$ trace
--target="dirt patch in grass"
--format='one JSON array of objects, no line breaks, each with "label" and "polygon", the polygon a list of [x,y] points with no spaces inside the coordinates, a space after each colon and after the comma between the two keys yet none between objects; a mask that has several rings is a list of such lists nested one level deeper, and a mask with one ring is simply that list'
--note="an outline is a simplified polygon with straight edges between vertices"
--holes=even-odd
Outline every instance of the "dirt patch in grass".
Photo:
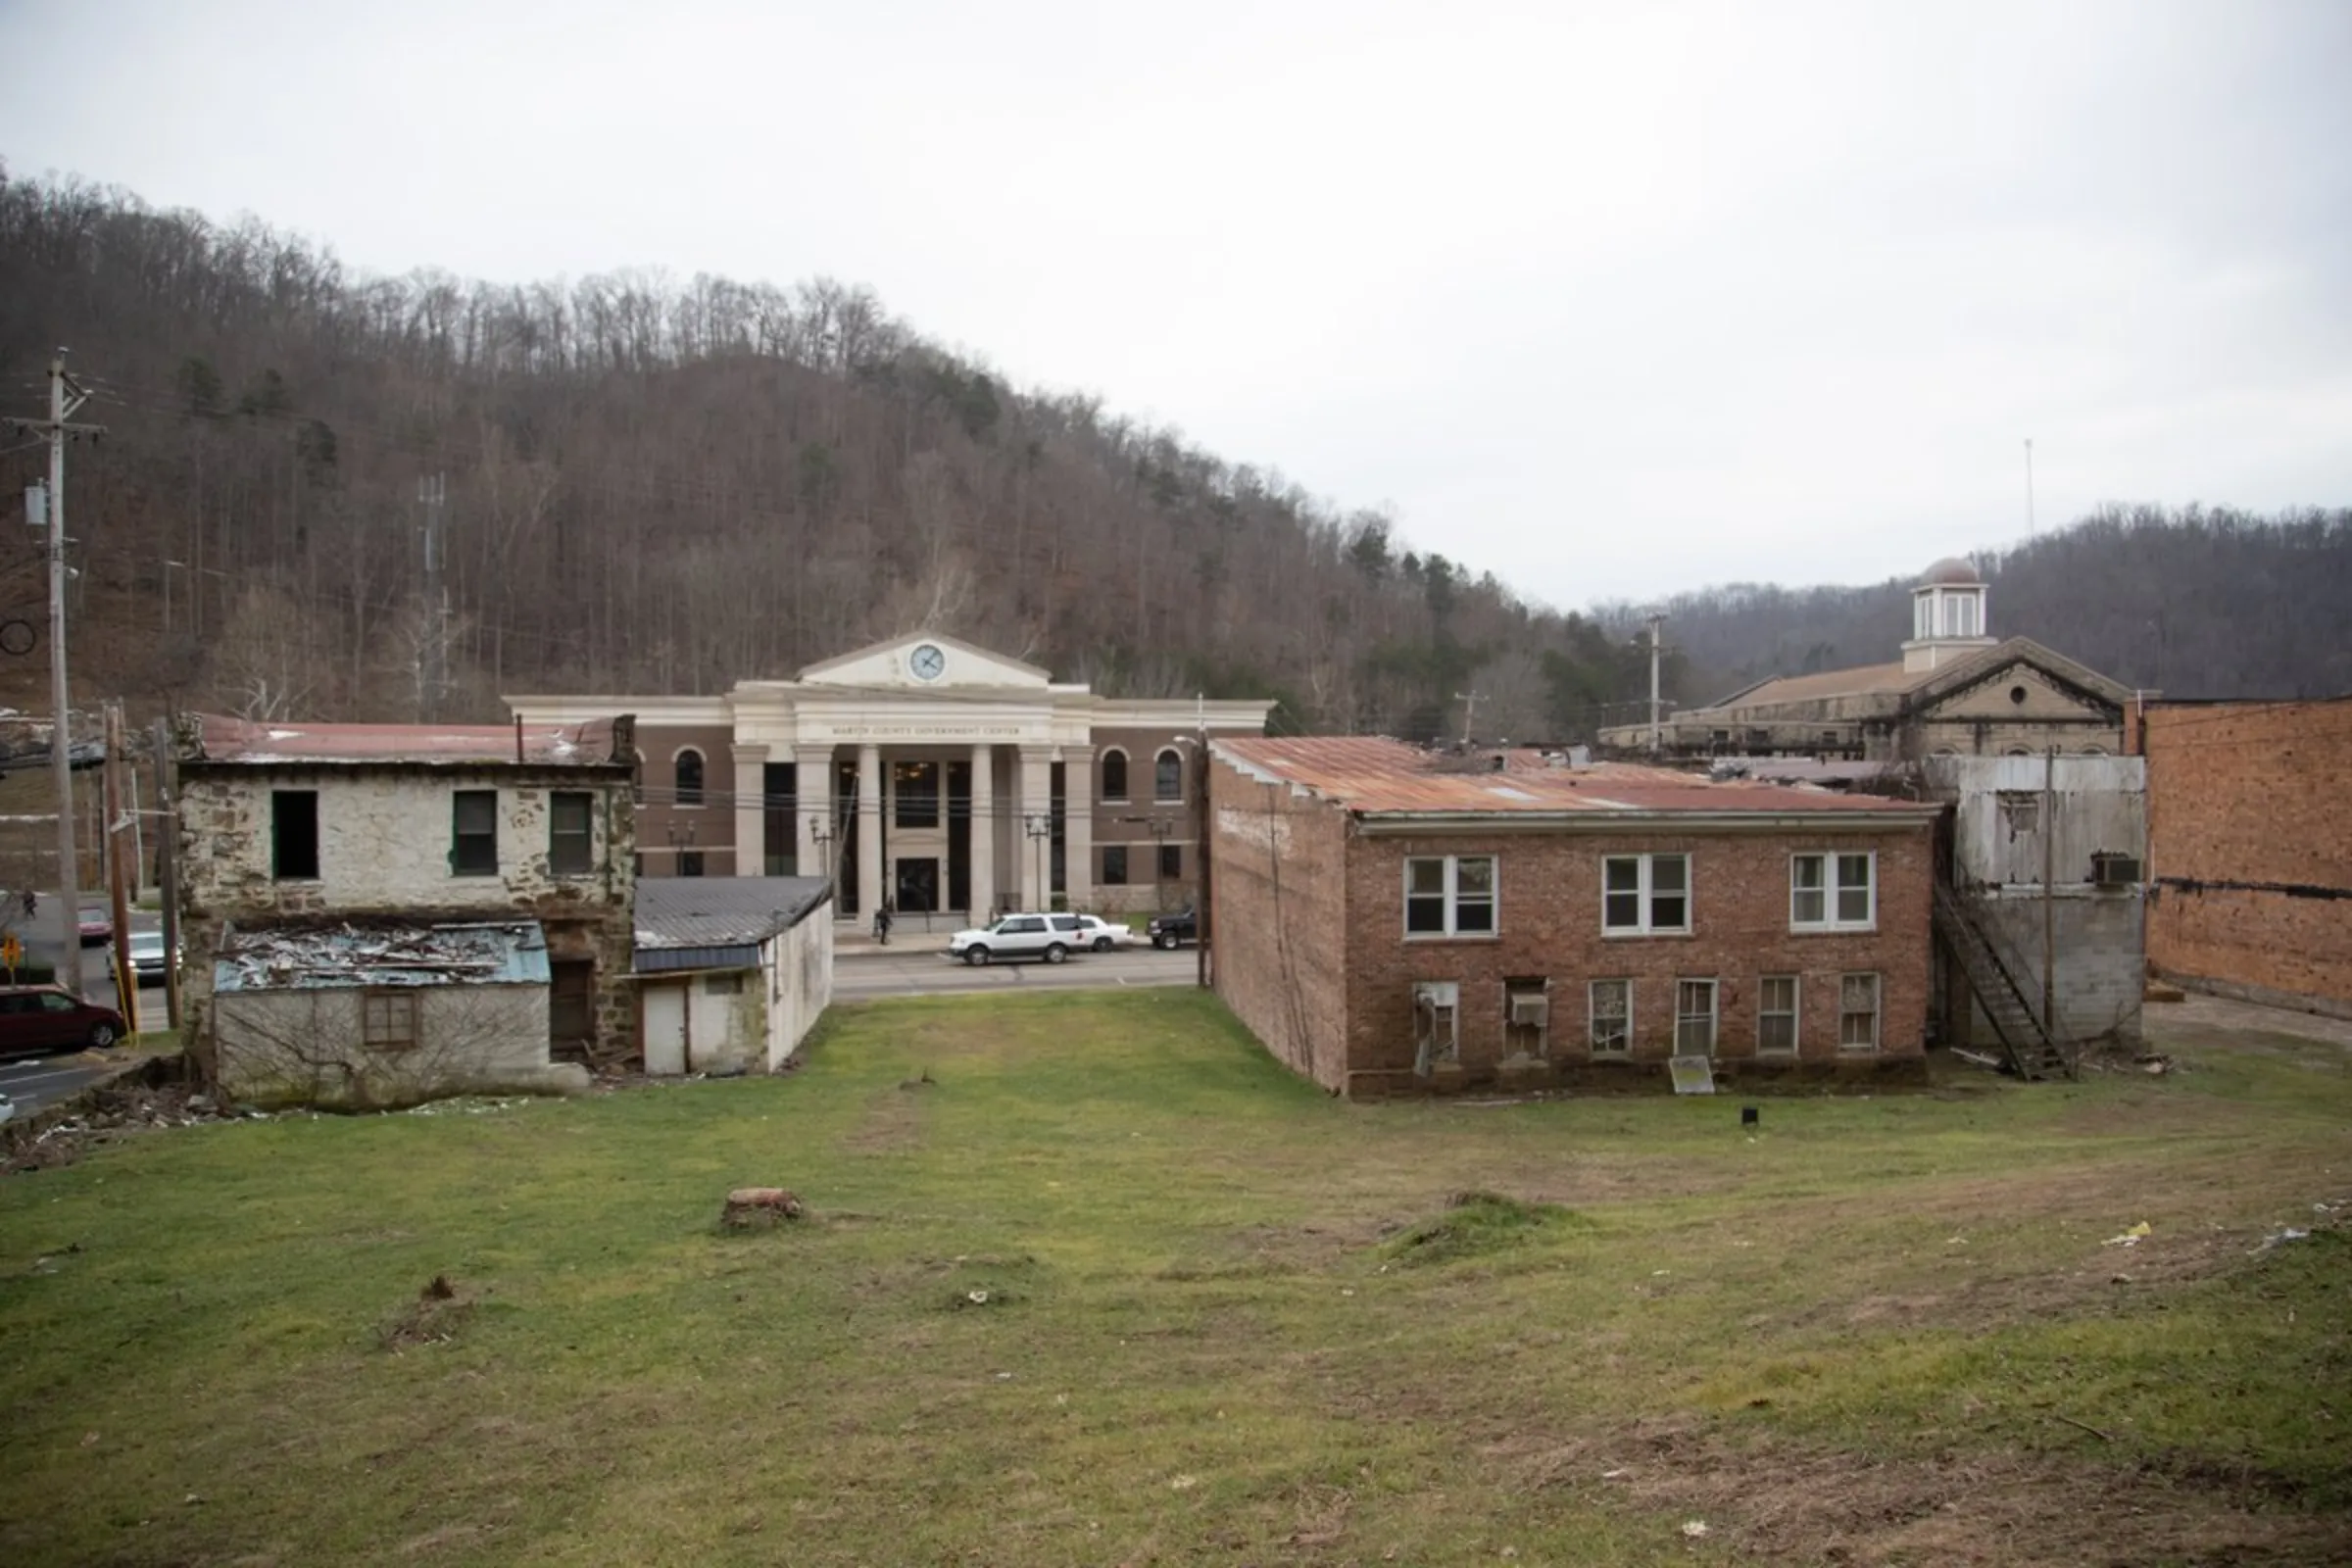
[{"label": "dirt patch in grass", "polygon": [[872,1097],[859,1123],[845,1138],[844,1147],[852,1152],[871,1153],[909,1152],[920,1146],[924,1095],[894,1088]]},{"label": "dirt patch in grass", "polygon": [[2255,1475],[2158,1473],[2082,1457],[1949,1451],[1930,1458],[1856,1452],[1727,1430],[1702,1418],[1673,1416],[1561,1444],[1503,1443],[1489,1450],[1498,1462],[1518,1464],[1530,1487],[1559,1486],[1638,1510],[1684,1514],[1738,1552],[1772,1560],[1859,1564],[1932,1563],[1996,1568],[2027,1564],[2278,1564],[2347,1560],[2352,1554],[2352,1519],[2283,1507]]},{"label": "dirt patch in grass", "polygon": [[454,1343],[472,1315],[476,1302],[474,1293],[457,1287],[445,1274],[437,1274],[421,1288],[417,1296],[378,1327],[378,1340],[383,1348],[397,1353],[409,1348]]}]

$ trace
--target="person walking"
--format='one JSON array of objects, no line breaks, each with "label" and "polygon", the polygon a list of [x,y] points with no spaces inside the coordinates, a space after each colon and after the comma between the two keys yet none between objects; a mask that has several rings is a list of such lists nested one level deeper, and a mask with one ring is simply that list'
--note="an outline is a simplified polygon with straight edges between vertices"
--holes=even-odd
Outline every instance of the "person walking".
[{"label": "person walking", "polygon": [[886,898],[877,909],[874,918],[874,930],[879,945],[888,945],[893,919],[892,904]]}]

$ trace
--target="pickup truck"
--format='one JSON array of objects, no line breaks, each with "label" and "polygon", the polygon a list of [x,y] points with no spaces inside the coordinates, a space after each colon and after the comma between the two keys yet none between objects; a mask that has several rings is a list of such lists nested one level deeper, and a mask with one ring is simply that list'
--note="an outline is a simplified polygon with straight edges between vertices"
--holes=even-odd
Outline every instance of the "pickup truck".
[{"label": "pickup truck", "polygon": [[1148,923],[1147,936],[1154,947],[1163,950],[1173,950],[1181,944],[1198,940],[1197,914],[1193,906],[1188,906],[1174,913],[1155,916]]}]

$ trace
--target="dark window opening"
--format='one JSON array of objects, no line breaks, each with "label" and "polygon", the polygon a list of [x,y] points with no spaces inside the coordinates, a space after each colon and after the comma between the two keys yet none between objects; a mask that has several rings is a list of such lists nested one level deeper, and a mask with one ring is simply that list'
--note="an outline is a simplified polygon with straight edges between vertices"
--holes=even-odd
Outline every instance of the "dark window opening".
[{"label": "dark window opening", "polygon": [[452,870],[457,875],[495,875],[499,869],[497,835],[498,794],[495,790],[466,790],[454,793]]},{"label": "dark window opening", "polygon": [[685,877],[701,877],[705,875],[705,855],[699,851],[680,851],[677,855],[676,876]]},{"label": "dark window opening", "polygon": [[1181,801],[1183,797],[1183,764],[1181,756],[1173,750],[1166,750],[1158,754],[1155,764],[1155,799],[1165,802]]},{"label": "dark window opening", "polygon": [[1127,883],[1128,871],[1127,847],[1123,845],[1103,847],[1102,854],[1102,883],[1107,886],[1122,886]]},{"label": "dark window opening", "polygon": [[1124,802],[1128,797],[1128,760],[1124,751],[1112,750],[1104,754],[1102,762],[1102,792],[1103,801]]},{"label": "dark window opening", "polygon": [[319,878],[318,796],[315,791],[278,791],[272,793],[272,876],[279,880],[307,880]]},{"label": "dark window opening", "polygon": [[698,751],[688,750],[678,753],[675,761],[675,805],[681,807],[702,807],[705,802],[705,760]]},{"label": "dark window opening", "polygon": [[583,792],[555,792],[550,799],[549,869],[552,875],[584,875],[593,869],[593,796]]},{"label": "dark window opening", "polygon": [[1162,879],[1179,880],[1183,877],[1183,855],[1181,845],[1163,843],[1159,848],[1159,874]]},{"label": "dark window opening", "polygon": [[904,829],[938,827],[940,819],[940,766],[931,761],[899,762],[892,767],[895,801],[895,826]]},{"label": "dark window opening", "polygon": [[551,962],[550,1007],[549,1014],[551,1043],[567,1044],[589,1041],[594,1033],[593,984],[594,966],[592,962],[567,960]]}]

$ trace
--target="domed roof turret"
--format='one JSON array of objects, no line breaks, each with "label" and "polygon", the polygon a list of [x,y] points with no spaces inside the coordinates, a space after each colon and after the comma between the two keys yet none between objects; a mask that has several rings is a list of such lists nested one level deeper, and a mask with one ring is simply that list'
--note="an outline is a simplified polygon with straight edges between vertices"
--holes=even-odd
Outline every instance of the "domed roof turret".
[{"label": "domed roof turret", "polygon": [[1983,578],[1976,568],[1964,558],[1952,557],[1938,561],[1927,569],[1920,582],[1920,587],[1983,585]]}]

